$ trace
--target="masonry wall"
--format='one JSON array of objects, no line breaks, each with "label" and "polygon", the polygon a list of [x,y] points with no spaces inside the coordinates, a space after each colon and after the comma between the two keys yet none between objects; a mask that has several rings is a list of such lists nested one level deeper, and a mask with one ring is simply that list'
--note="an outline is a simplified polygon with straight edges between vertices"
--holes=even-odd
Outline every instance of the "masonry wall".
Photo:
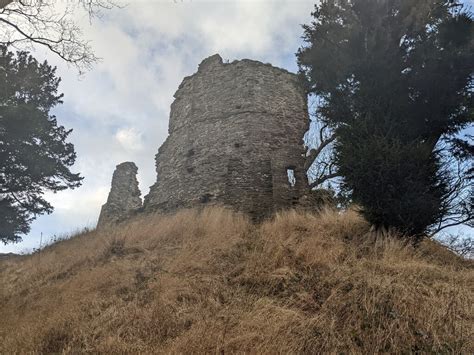
[{"label": "masonry wall", "polygon": [[138,185],[138,181],[136,177],[138,169],[136,165],[132,162],[125,162],[117,165],[112,178],[111,189],[108,196],[107,202],[102,206],[97,226],[99,228],[118,223],[132,216],[139,211],[142,206],[141,194]]},{"label": "masonry wall", "polygon": [[[145,197],[144,210],[149,211],[159,210],[170,211],[178,208],[209,204],[225,204],[247,213],[258,219],[267,216],[276,210],[292,207],[307,190],[307,182],[304,170],[304,158],[303,137],[308,128],[307,104],[306,96],[295,75],[284,70],[252,60],[246,60],[224,63],[218,54],[204,60],[199,66],[197,73],[184,79],[174,96],[175,100],[171,107],[168,138],[160,148],[156,157],[157,182],[151,188],[150,193]],[[295,172],[296,184],[291,187],[287,175],[288,168]]]}]

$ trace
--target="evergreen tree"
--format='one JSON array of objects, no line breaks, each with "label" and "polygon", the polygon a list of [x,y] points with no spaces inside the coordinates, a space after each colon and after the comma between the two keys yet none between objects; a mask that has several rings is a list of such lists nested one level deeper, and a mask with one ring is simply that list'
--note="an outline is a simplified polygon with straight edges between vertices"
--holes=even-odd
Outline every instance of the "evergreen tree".
[{"label": "evergreen tree", "polygon": [[0,240],[5,243],[21,241],[20,235],[29,232],[31,222],[39,215],[52,212],[53,208],[42,196],[46,190],[54,192],[80,186],[83,178],[69,170],[76,158],[73,145],[65,141],[71,131],[58,124],[55,116],[50,114],[51,109],[62,102],[63,95],[57,93],[60,78],[55,77],[56,69],[49,66],[47,62],[40,63],[26,52],[11,53],[3,45],[0,49]]},{"label": "evergreen tree", "polygon": [[418,235],[450,224],[472,222],[472,171],[473,145],[466,137],[461,137],[457,134],[473,122],[474,27],[472,17],[458,1],[425,0],[326,0],[315,7],[313,24],[304,26],[306,45],[299,50],[297,55],[301,73],[307,80],[309,92],[319,97],[321,104],[319,108],[320,119],[335,131],[337,138],[335,145],[335,163],[342,178],[342,187],[362,209],[367,219],[377,227],[393,227],[408,235]]}]

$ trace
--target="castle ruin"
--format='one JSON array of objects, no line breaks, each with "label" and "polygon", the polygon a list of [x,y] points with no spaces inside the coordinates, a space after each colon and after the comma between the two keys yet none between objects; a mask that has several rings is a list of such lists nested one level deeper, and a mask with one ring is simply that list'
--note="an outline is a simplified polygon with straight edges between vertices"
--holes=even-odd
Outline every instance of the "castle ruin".
[{"label": "castle ruin", "polygon": [[196,73],[184,79],[174,96],[175,100],[171,106],[168,136],[156,155],[157,180],[144,200],[143,208],[144,212],[161,211],[172,211],[179,208],[218,204],[227,205],[239,211],[247,213],[257,220],[267,217],[276,211],[297,205],[308,192],[307,176],[304,168],[305,156],[303,137],[308,128],[309,122],[307,106],[307,97],[297,75],[271,65],[247,59],[225,64],[218,54],[203,60]]},{"label": "castle ruin", "polygon": [[142,205],[141,194],[138,186],[138,182],[136,177],[138,169],[133,162],[125,162],[118,165],[115,170],[112,179],[111,189],[106,203],[102,206],[97,226],[98,228],[117,223],[131,217],[141,209]]}]

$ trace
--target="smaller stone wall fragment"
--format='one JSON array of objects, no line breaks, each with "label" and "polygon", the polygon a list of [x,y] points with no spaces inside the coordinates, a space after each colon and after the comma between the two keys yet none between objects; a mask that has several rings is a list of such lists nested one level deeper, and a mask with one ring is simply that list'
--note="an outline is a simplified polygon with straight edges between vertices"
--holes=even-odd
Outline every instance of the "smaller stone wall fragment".
[{"label": "smaller stone wall fragment", "polygon": [[136,165],[132,162],[125,162],[118,165],[117,166],[113,174],[111,189],[107,201],[102,207],[97,226],[99,228],[116,224],[134,215],[142,206],[141,194],[138,185],[138,181],[136,177],[138,169]]}]

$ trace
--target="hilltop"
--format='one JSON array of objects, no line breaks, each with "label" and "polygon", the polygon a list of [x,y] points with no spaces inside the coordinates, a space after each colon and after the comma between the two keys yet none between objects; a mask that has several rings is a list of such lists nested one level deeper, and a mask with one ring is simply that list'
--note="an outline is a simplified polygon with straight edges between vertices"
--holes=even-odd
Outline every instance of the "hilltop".
[{"label": "hilltop", "polygon": [[41,253],[0,261],[0,353],[51,352],[91,352],[232,353],[403,352],[431,352],[474,353],[473,330],[474,268],[472,262],[459,258],[435,242],[425,241],[416,249],[399,241],[390,233],[374,235],[368,224],[353,211],[341,213],[329,210],[316,214],[291,211],[276,215],[274,219],[255,225],[243,215],[219,207],[201,210],[185,210],[172,215],[144,215],[119,226],[83,233],[47,247]]}]

